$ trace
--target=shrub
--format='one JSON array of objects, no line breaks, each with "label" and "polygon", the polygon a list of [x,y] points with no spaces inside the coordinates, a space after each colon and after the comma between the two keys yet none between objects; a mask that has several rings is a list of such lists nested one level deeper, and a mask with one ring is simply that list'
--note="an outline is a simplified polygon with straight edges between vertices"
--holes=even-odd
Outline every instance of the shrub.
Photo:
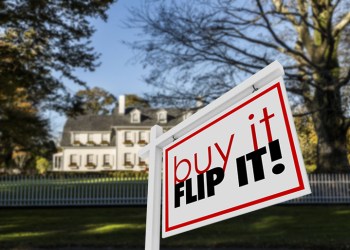
[{"label": "shrub", "polygon": [[48,170],[50,166],[50,164],[48,160],[42,157],[36,157],[36,169],[39,174],[45,174]]}]

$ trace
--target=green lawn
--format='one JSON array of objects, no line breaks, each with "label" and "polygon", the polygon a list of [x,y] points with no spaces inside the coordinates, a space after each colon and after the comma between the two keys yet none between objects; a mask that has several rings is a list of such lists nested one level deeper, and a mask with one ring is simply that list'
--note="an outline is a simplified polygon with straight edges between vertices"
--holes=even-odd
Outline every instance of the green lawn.
[{"label": "green lawn", "polygon": [[[276,206],[264,209],[215,224],[183,234],[165,239],[161,239],[161,246],[201,246],[205,247],[222,246],[240,246],[251,247],[255,246],[290,247],[307,247],[315,249],[350,249],[350,206],[293,206]],[[0,249],[11,247],[50,247],[54,248],[60,246],[128,246],[143,247],[144,241],[146,208],[129,208],[61,208],[39,209],[0,209]]]}]

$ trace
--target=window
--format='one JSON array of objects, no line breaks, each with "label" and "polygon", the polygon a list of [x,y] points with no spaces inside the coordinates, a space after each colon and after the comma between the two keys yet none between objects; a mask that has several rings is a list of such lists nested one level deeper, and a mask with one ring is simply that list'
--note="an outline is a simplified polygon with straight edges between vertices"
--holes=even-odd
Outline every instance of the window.
[{"label": "window", "polygon": [[124,144],[131,146],[133,145],[133,135],[131,131],[126,131],[125,133]]},{"label": "window", "polygon": [[127,166],[131,166],[133,165],[132,158],[132,154],[130,153],[125,153],[124,156],[124,165]]},{"label": "window", "polygon": [[111,165],[110,156],[109,154],[105,154],[104,156],[103,154],[103,164],[104,166],[109,165]]},{"label": "window", "polygon": [[109,134],[102,134],[102,141],[104,141],[109,142]]},{"label": "window", "polygon": [[160,113],[159,116],[159,121],[162,122],[166,122],[166,118],[164,113]]},{"label": "window", "polygon": [[92,154],[88,154],[87,157],[87,163],[89,164],[93,164],[93,158],[94,158]]},{"label": "window", "polygon": [[85,167],[91,169],[97,168],[96,167],[96,165],[94,161],[94,155],[92,154],[88,154],[87,157],[87,159]]},{"label": "window", "polygon": [[71,157],[71,163],[75,163],[76,165],[77,161],[77,156],[78,155],[75,154],[71,155],[70,159]]},{"label": "window", "polygon": [[55,168],[60,169],[61,167],[61,161],[62,157],[60,156],[56,157],[55,158],[55,166],[54,164]]},{"label": "window", "polygon": [[141,131],[140,133],[139,131],[139,139],[138,143],[141,144],[147,144],[147,133],[145,131]]},{"label": "window", "polygon": [[134,112],[132,112],[131,115],[131,123],[140,123],[140,113],[136,111]]},{"label": "window", "polygon": [[141,121],[141,111],[137,109],[133,109],[130,113],[131,124],[132,123],[140,123]]},{"label": "window", "polygon": [[140,132],[139,137],[140,135],[140,140],[143,141],[147,141],[147,135],[145,131],[141,131],[143,132]]},{"label": "window", "polygon": [[78,134],[74,133],[72,136],[73,143],[72,144],[76,146],[79,146],[81,142],[80,141],[80,134]]},{"label": "window", "polygon": [[94,146],[95,145],[94,138],[94,134],[88,134],[88,138],[87,145],[90,146]]},{"label": "window", "polygon": [[101,146],[102,145],[109,145],[110,141],[110,135],[108,134],[102,134]]},{"label": "window", "polygon": [[139,164],[137,164],[141,167],[146,167],[147,165],[144,159],[143,159],[139,157]]},{"label": "window", "polygon": [[80,134],[74,134],[74,142],[79,142],[80,140]]},{"label": "window", "polygon": [[125,132],[125,140],[127,141],[131,141],[132,139],[132,133],[130,131],[126,131],[128,132]]},{"label": "window", "polygon": [[88,134],[88,140],[89,142],[93,142],[93,134]]},{"label": "window", "polygon": [[166,123],[167,121],[167,112],[164,110],[162,110],[157,113],[157,118],[159,123]]},{"label": "window", "polygon": [[76,154],[72,154],[71,156],[70,154],[70,166],[77,166],[78,164],[77,165],[78,157]]}]

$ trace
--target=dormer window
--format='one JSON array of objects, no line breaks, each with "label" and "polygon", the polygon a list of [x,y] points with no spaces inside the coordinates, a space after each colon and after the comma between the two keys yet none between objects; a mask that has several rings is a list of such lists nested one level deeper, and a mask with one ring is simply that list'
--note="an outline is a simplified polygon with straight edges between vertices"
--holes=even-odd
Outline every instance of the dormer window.
[{"label": "dormer window", "polygon": [[167,111],[165,110],[161,110],[157,112],[157,119],[159,123],[167,123]]},{"label": "dormer window", "polygon": [[140,110],[136,109],[133,110],[133,112],[132,110],[130,114],[131,118],[131,123],[140,123],[141,121],[141,114]]},{"label": "dormer window", "polygon": [[139,117],[137,113],[133,113],[132,116],[132,121],[130,122],[134,123],[138,123],[139,121]]}]

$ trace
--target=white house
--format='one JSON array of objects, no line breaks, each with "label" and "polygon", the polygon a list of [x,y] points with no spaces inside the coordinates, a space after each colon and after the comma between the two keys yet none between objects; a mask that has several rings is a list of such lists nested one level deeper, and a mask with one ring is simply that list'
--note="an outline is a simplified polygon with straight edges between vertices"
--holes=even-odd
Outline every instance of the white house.
[{"label": "white house", "polygon": [[159,109],[139,107],[125,107],[125,96],[120,96],[118,108],[110,115],[86,115],[68,119],[65,125],[61,142],[62,151],[53,155],[53,171],[65,171],[63,172],[76,171],[82,172],[93,171],[129,170],[140,171],[148,169],[148,163],[137,156],[138,150],[149,142],[150,134],[150,128],[156,124],[162,126],[164,130],[168,130],[192,114],[191,111],[183,111],[176,109]]}]

